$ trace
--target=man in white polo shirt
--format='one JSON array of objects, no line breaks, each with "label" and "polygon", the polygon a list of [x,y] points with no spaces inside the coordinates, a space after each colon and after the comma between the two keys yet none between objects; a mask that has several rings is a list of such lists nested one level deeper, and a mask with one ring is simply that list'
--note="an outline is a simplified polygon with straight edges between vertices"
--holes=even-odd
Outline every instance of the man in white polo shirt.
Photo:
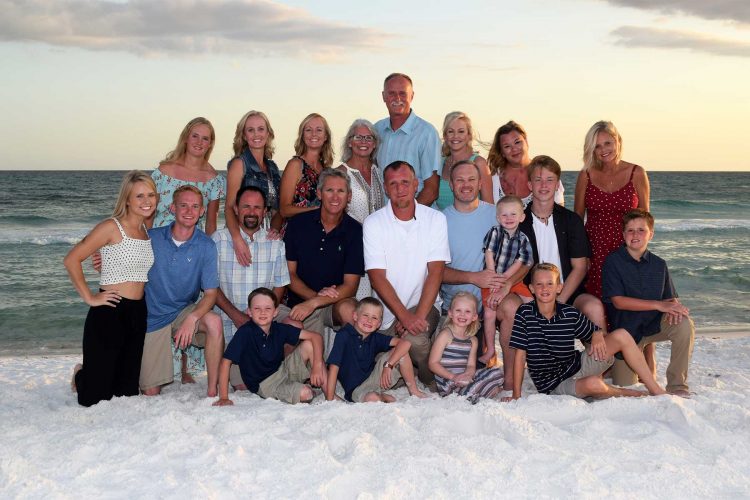
[{"label": "man in white polo shirt", "polygon": [[389,199],[388,204],[365,219],[363,227],[365,266],[376,294],[385,304],[382,326],[383,333],[404,338],[411,342],[410,357],[418,369],[419,379],[426,385],[433,384],[433,375],[428,366],[431,339],[439,321],[441,301],[438,294],[445,266],[450,260],[446,218],[442,213],[417,203],[415,199],[418,183],[413,167],[406,162],[396,161],[386,166],[383,172],[385,189]]}]

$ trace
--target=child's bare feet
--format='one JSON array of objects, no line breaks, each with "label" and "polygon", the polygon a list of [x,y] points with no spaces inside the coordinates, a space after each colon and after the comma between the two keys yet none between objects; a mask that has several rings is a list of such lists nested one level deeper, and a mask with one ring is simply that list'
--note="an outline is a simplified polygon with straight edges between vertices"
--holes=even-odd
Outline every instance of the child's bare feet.
[{"label": "child's bare feet", "polygon": [[184,384],[194,384],[197,382],[196,381],[191,374],[187,372],[183,372],[181,378],[181,383]]},{"label": "child's bare feet", "polygon": [[416,386],[412,387],[407,386],[408,391],[409,389],[409,394],[418,398],[426,398],[429,396],[428,395],[419,390]]},{"label": "child's bare feet", "polygon": [[681,389],[679,389],[667,393],[665,390],[664,394],[665,393],[688,399],[691,397],[691,393],[689,391]]},{"label": "child's bare feet", "polygon": [[492,348],[491,349],[487,349],[485,353],[480,357],[479,356],[478,361],[484,364],[489,368],[492,361],[497,359],[495,350],[496,349]]},{"label": "child's bare feet", "polygon": [[79,363],[74,366],[73,373],[70,383],[71,391],[75,393],[77,392],[76,382],[75,379],[78,372],[83,368],[82,364]]}]

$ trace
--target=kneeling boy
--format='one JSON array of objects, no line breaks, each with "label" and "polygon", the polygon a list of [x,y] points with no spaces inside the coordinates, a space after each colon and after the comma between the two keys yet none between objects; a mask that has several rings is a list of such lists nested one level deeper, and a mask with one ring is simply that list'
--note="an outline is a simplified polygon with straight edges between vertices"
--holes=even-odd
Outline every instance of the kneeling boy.
[{"label": "kneeling boy", "polygon": [[[250,293],[248,300],[250,321],[238,329],[226,349],[219,369],[219,400],[214,403],[215,407],[234,404],[228,397],[229,374],[232,363],[239,365],[241,376],[248,389],[264,398],[273,398],[289,403],[310,402],[314,395],[311,385],[326,388],[326,371],[322,356],[323,350],[323,338],[317,333],[273,321],[278,312],[278,298],[269,288],[259,288]],[[284,345],[298,345],[285,359],[284,355]]]},{"label": "kneeling boy", "polygon": [[[513,400],[520,398],[525,366],[528,362],[529,373],[539,393],[584,397],[605,398],[615,396],[643,396],[645,392],[610,386],[603,381],[602,374],[614,363],[614,353],[621,352],[629,365],[640,376],[651,395],[658,395],[667,393],[655,381],[641,352],[627,331],[620,329],[613,331],[607,335],[573,307],[557,302],[557,296],[562,290],[559,271],[556,266],[546,263],[537,265],[532,268],[529,288],[535,300],[519,307],[515,317],[510,345],[517,349],[514,366]],[[574,338],[591,344],[585,355],[574,348]]]},{"label": "kneeling boy", "polygon": [[416,387],[413,365],[408,353],[411,346],[409,341],[384,335],[376,331],[382,322],[383,305],[377,298],[366,297],[359,302],[353,315],[354,324],[347,324],[336,335],[333,346],[328,358],[328,379],[325,392],[326,400],[334,400],[337,378],[344,388],[346,400],[353,402],[394,402],[395,398],[382,392],[395,386],[402,377],[411,395],[421,397],[425,395]]},{"label": "kneeling boy", "polygon": [[[625,329],[633,338],[640,348],[655,342],[671,341],[671,358],[666,372],[667,392],[684,397],[689,395],[687,382],[688,368],[693,347],[695,330],[687,308],[679,302],[665,261],[648,251],[648,244],[654,235],[654,217],[643,209],[633,209],[623,216],[623,229],[624,245],[607,257],[603,266],[603,298],[612,327]],[[635,375],[625,363],[617,359],[612,370],[613,382],[618,385],[631,385],[636,382]]]}]

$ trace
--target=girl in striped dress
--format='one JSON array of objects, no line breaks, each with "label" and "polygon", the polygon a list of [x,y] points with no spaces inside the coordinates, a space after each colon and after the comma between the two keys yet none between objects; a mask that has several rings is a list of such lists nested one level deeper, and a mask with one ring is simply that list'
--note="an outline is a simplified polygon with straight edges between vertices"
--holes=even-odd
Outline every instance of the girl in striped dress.
[{"label": "girl in striped dress", "polygon": [[491,398],[497,395],[503,388],[503,370],[498,368],[483,368],[476,371],[478,341],[475,335],[479,329],[478,312],[478,301],[472,293],[460,292],[453,297],[448,312],[448,319],[433,343],[429,359],[429,367],[434,374],[439,394],[443,396],[454,394],[465,396],[474,404],[481,397]]}]

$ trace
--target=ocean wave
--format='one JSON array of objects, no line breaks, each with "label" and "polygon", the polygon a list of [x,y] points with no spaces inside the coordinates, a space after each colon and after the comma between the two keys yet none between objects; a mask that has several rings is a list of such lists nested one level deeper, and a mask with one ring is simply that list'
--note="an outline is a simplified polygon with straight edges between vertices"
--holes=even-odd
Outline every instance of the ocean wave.
[{"label": "ocean wave", "polygon": [[5,229],[0,232],[0,244],[29,244],[40,245],[63,244],[74,244],[80,241],[87,233],[91,229],[91,225],[86,227],[70,228],[29,228]]},{"label": "ocean wave", "polygon": [[656,230],[666,232],[689,231],[695,231],[719,229],[725,230],[730,229],[750,229],[750,220],[740,219],[661,219],[656,222]]}]

